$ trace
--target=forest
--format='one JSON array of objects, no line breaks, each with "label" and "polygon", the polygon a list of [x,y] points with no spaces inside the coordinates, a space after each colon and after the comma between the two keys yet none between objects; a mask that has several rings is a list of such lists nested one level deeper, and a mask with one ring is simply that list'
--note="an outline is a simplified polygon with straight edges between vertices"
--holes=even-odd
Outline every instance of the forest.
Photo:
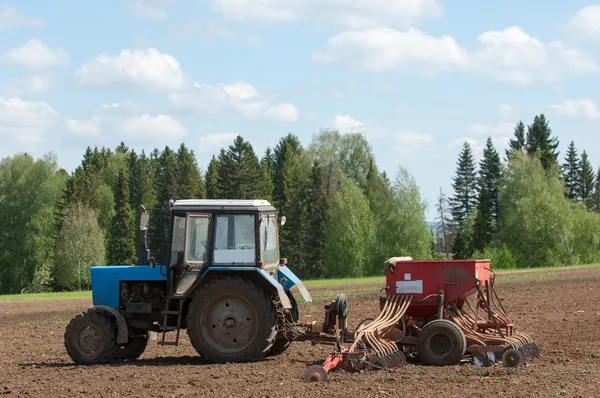
[{"label": "forest", "polygon": [[458,157],[450,194],[441,190],[436,202],[438,228],[430,231],[425,215],[426,207],[415,179],[401,166],[392,177],[379,170],[366,135],[325,130],[315,135],[305,148],[294,134],[288,134],[262,154],[256,154],[250,142],[239,136],[213,156],[205,171],[199,168],[195,153],[183,143],[177,148],[157,148],[149,153],[137,153],[122,143],[115,148],[87,148],[80,164],[71,174],[58,166],[57,158],[51,153],[37,159],[24,152],[0,160],[0,294],[90,289],[89,268],[94,265],[136,265],[143,236],[138,226],[142,205],[150,211],[149,249],[159,263],[164,263],[168,233],[167,211],[169,199],[193,198],[268,199],[288,221],[280,230],[281,256],[287,258],[292,269],[303,279],[381,275],[384,260],[393,256],[410,256],[416,259],[447,258],[490,258],[493,268],[518,268],[582,264],[600,261],[600,169],[596,173],[585,150],[580,154],[572,141],[565,156],[559,156],[558,141],[543,114],[535,116],[531,124],[517,123],[508,149],[499,154],[489,137],[481,158],[477,160],[470,145],[466,141]]}]

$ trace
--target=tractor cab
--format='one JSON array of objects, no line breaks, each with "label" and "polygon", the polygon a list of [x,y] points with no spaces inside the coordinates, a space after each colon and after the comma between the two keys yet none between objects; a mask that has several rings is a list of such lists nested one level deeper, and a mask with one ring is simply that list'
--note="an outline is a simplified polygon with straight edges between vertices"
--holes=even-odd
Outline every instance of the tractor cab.
[{"label": "tractor cab", "polygon": [[172,203],[171,232],[170,238],[168,292],[169,296],[179,296],[186,295],[203,274],[210,269],[233,269],[250,267],[262,269],[277,281],[277,271],[281,262],[278,241],[278,221],[275,208],[266,200],[180,200]]}]

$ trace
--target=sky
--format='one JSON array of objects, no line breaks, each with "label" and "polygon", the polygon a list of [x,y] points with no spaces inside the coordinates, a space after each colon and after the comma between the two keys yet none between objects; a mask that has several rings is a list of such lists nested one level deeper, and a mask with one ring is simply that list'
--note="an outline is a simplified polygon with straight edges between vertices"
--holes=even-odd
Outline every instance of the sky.
[{"label": "sky", "polygon": [[597,137],[600,118],[600,4],[578,1],[504,0],[500,2],[473,0],[106,0],[100,1],[48,0],[14,0],[0,5],[0,158],[23,152],[39,157],[51,151],[69,172],[79,165],[86,146],[116,146],[122,141],[138,151],[184,144],[194,150],[203,171],[214,153],[231,144],[238,133],[251,142],[258,156],[289,132],[297,135],[305,147],[321,129],[337,129],[342,133],[363,132],[369,140],[378,166],[393,178],[401,166],[413,175],[427,204],[427,220],[435,220],[435,202],[441,188],[449,196],[462,142],[469,141],[478,160],[489,136],[502,156],[518,120],[530,125],[535,114],[545,113],[553,133],[560,139],[560,162],[571,139],[580,151],[586,150],[595,169],[600,165],[600,148]]}]

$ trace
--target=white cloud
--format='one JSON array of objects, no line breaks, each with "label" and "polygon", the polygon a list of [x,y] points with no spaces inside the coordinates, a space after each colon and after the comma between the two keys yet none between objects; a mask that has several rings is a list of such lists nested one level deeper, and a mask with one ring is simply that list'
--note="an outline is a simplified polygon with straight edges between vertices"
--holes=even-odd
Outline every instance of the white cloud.
[{"label": "white cloud", "polygon": [[286,122],[295,122],[299,120],[299,112],[295,105],[288,103],[274,103],[269,97],[260,93],[250,84],[243,82],[237,82],[227,85],[222,84],[214,86],[203,84],[195,83],[189,91],[170,93],[170,100],[177,106],[181,108],[204,112],[215,115],[219,115],[232,111],[238,112],[251,119],[262,119]]},{"label": "white cloud", "polygon": [[600,120],[600,108],[596,102],[588,98],[584,98],[580,99],[569,99],[559,104],[548,105],[550,109],[557,112],[560,115],[575,118],[585,118],[593,120]]},{"label": "white cloud", "polygon": [[14,141],[29,148],[39,144],[43,141],[45,136],[49,131],[59,121],[59,117],[56,111],[49,105],[45,102],[38,101],[34,102],[26,101],[18,97],[4,98],[0,97],[0,136],[3,140]]},{"label": "white cloud", "polygon": [[4,84],[0,85],[0,90],[1,90],[11,96],[22,97],[26,97],[32,95],[36,95],[48,93],[54,84],[52,77],[49,75],[34,75],[23,78],[16,78],[11,80]]},{"label": "white cloud", "polygon": [[233,143],[234,139],[237,137],[238,133],[217,133],[215,134],[210,134],[200,137],[200,151],[204,152],[215,153],[219,151],[220,149],[228,146]]},{"label": "white cloud", "polygon": [[52,48],[38,39],[32,38],[22,46],[12,48],[5,52],[0,58],[3,63],[20,66],[30,69],[42,69],[54,67],[64,66],[69,63],[69,55],[65,50],[58,48]]},{"label": "white cloud", "polygon": [[142,18],[155,19],[163,19],[168,17],[167,8],[175,4],[176,0],[128,0],[130,4],[130,11],[137,16]]},{"label": "white cloud", "polygon": [[431,17],[439,17],[443,11],[440,0],[284,0],[212,0],[213,8],[219,11],[228,19],[240,21],[250,21],[291,22],[303,20],[316,21],[325,26],[337,26],[346,29],[358,29],[383,25],[394,26],[406,26]]},{"label": "white cloud", "polygon": [[136,114],[132,106],[115,104],[102,106],[99,112],[86,119],[75,119],[69,118],[65,119],[65,123],[68,129],[76,135],[81,135],[102,136],[107,138],[114,137],[121,139],[133,140],[146,143],[148,139],[172,141],[181,139],[187,135],[187,131],[181,123],[170,116],[163,114],[153,115],[148,113]]},{"label": "white cloud", "polygon": [[511,117],[517,111],[516,107],[510,104],[504,104],[499,107],[498,112],[502,117]]},{"label": "white cloud", "polygon": [[409,28],[406,32],[383,27],[361,30],[345,31],[328,39],[327,50],[316,53],[313,58],[318,62],[339,62],[355,66],[361,69],[373,72],[381,72],[396,69],[409,64],[419,64],[428,65],[441,69],[465,67],[467,60],[467,54],[452,37],[444,36],[438,39],[414,28]]},{"label": "white cloud", "polygon": [[76,73],[82,84],[101,86],[123,84],[149,87],[158,90],[174,90],[183,88],[189,80],[182,70],[178,61],[171,55],[160,52],[152,47],[146,50],[134,50],[124,49],[117,55],[101,54],[93,60],[85,63]]},{"label": "white cloud", "polygon": [[353,118],[348,115],[336,115],[334,118],[333,125],[334,129],[338,130],[341,134],[348,133],[365,132],[363,131],[365,124]]},{"label": "white cloud", "polygon": [[469,143],[477,157],[484,149],[488,137],[490,137],[495,148],[499,153],[508,147],[508,142],[513,136],[516,123],[502,122],[497,124],[491,125],[474,124],[468,127],[468,134],[449,143],[448,147],[452,149],[461,147],[465,141]]},{"label": "white cloud", "polygon": [[428,134],[419,133],[405,130],[396,132],[394,136],[394,150],[405,155],[414,154],[420,151],[426,152],[432,150],[435,146],[435,138]]},{"label": "white cloud", "polygon": [[600,41],[600,4],[593,4],[582,8],[568,21],[567,30],[571,31],[580,38],[589,39],[597,41]]},{"label": "white cloud", "polygon": [[0,31],[20,27],[38,27],[43,26],[44,22],[42,18],[31,18],[22,14],[16,9],[9,5],[0,5]]},{"label": "white cloud", "polygon": [[387,28],[377,28],[345,31],[328,39],[326,49],[314,54],[313,59],[318,62],[338,62],[372,72],[381,72],[398,69],[411,65],[417,67],[420,73],[428,75],[440,70],[460,70],[484,75],[500,81],[518,84],[529,84],[536,81],[547,82],[558,80],[567,73],[598,72],[600,68],[588,55],[578,50],[565,47],[560,41],[544,43],[526,33],[518,27],[513,26],[501,31],[486,31],[477,37],[478,47],[472,50],[461,47],[453,37],[448,36],[434,37],[413,28],[403,31]]}]

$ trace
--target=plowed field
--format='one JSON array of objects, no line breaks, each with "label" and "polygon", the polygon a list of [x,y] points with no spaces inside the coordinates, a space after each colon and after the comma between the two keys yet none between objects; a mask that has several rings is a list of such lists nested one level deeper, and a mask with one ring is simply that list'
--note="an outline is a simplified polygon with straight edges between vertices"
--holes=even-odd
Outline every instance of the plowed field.
[{"label": "plowed field", "polygon": [[[64,327],[74,315],[91,305],[91,301],[75,299],[54,301],[0,302],[0,395],[43,397],[110,397],[114,396],[133,397],[296,397],[315,396],[338,397],[538,397],[600,397],[600,267],[525,274],[502,275],[498,277],[498,292],[518,329],[531,335],[540,346],[541,357],[526,367],[514,370],[497,366],[493,368],[480,368],[470,363],[441,368],[410,365],[390,371],[355,373],[333,372],[327,384],[303,383],[303,375],[307,366],[326,357],[328,346],[312,346],[310,342],[295,342],[285,354],[258,363],[214,365],[205,364],[192,348],[184,332],[179,347],[164,347],[157,345],[156,335],[140,360],[128,363],[86,367],[75,366],[66,354],[63,344]],[[350,317],[349,322],[352,327],[365,317],[378,315],[379,285],[354,285],[323,289],[310,289],[317,301],[309,305],[302,304],[300,310],[302,320],[322,319],[323,304],[340,292],[349,292]]]}]

